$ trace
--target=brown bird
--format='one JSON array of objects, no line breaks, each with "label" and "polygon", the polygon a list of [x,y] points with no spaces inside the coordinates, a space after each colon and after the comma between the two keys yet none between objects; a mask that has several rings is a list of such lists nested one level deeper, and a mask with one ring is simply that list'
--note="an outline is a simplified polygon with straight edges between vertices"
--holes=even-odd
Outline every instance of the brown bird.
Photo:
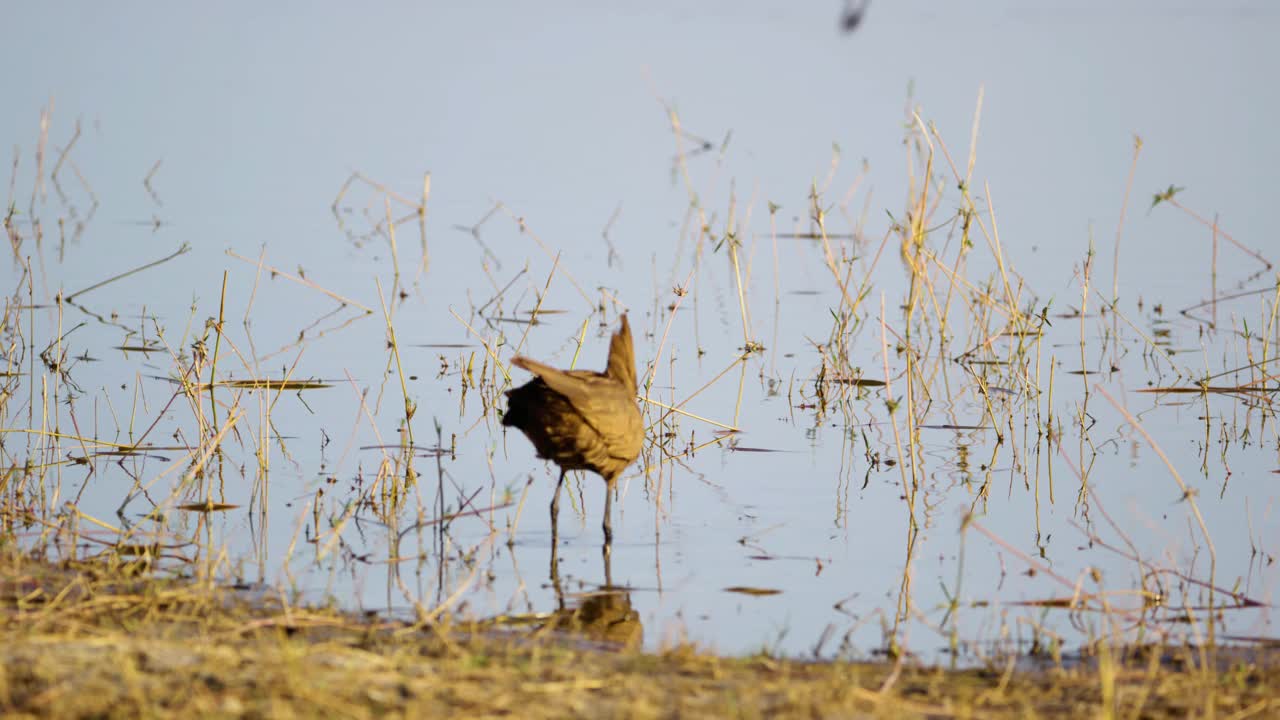
[{"label": "brown bird", "polygon": [[633,343],[628,321],[624,314],[619,330],[612,335],[606,369],[602,372],[557,369],[525,357],[515,357],[511,363],[536,375],[531,382],[507,392],[508,407],[501,423],[520,429],[533,444],[539,457],[553,461],[560,466],[561,472],[550,507],[554,537],[557,523],[559,495],[567,470],[590,470],[600,475],[607,483],[603,528],[606,544],[611,543],[611,507],[614,482],[624,469],[638,457],[644,441],[643,420],[636,401],[637,385]]}]

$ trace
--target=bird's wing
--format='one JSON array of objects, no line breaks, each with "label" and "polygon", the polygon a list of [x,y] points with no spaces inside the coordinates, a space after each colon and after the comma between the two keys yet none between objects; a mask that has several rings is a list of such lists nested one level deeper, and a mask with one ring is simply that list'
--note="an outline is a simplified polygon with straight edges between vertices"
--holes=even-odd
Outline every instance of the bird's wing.
[{"label": "bird's wing", "polygon": [[530,372],[544,381],[550,389],[563,396],[586,422],[592,426],[610,448],[627,447],[630,443],[630,438],[641,431],[635,406],[635,396],[623,387],[622,383],[601,377],[581,377],[525,357],[515,357],[511,363]]},{"label": "bird's wing", "polygon": [[532,359],[520,356],[513,359],[512,364],[528,371],[541,379],[553,390],[566,398],[580,413],[591,406],[591,389],[587,381],[562,370],[553,367]]}]

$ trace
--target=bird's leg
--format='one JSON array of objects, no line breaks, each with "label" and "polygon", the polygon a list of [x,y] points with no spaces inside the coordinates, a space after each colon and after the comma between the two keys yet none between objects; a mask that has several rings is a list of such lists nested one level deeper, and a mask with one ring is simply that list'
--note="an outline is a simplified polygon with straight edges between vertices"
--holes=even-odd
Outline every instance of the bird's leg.
[{"label": "bird's leg", "polygon": [[553,549],[555,546],[555,541],[557,533],[559,502],[560,493],[565,479],[566,470],[562,469],[553,496],[550,506],[551,523],[553,542]]},{"label": "bird's leg", "polygon": [[562,470],[553,495],[553,499],[550,506],[551,520],[550,569],[550,576],[560,609],[564,609],[564,598],[558,570],[558,506],[560,491],[566,472]]},{"label": "bird's leg", "polygon": [[603,529],[606,546],[606,555],[612,540],[611,519],[611,510],[613,495],[613,486],[611,482],[606,482],[606,496],[603,523]]}]

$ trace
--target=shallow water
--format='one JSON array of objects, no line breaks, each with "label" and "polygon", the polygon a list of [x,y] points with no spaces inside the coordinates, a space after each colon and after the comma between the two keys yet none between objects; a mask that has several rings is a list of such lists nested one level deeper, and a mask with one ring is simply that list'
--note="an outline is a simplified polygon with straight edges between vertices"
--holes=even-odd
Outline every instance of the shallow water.
[{"label": "shallow water", "polygon": [[[894,647],[937,659],[953,644],[968,660],[1057,638],[1072,648],[1102,633],[1191,635],[1275,636],[1278,439],[1275,430],[1276,274],[1230,238],[1274,261],[1265,195],[1280,147],[1264,122],[1276,109],[1274,13],[1242,4],[1213,9],[1066,4],[1030,11],[995,1],[943,12],[930,4],[873,4],[855,33],[838,32],[839,8],[646,7],[626,15],[571,7],[481,14],[399,10],[394,16],[84,8],[72,18],[20,11],[10,58],[40,59],[10,92],[0,127],[14,146],[2,413],[7,526],[25,542],[86,555],[159,542],[171,567],[213,560],[222,576],[277,586],[304,599],[407,614],[452,608],[476,617],[546,613],[605,583],[628,588],[649,648],[689,639],[724,651],[867,655]],[[620,481],[608,571],[601,553],[602,482],[574,478],[562,503],[556,592],[546,508],[557,474],[499,422],[501,389],[528,377],[508,364],[516,352],[561,365],[602,367],[609,330],[623,310],[633,321],[651,444]],[[904,107],[937,126],[924,246],[941,258],[911,296],[913,251],[893,225],[909,222],[930,146]],[[956,273],[964,167],[981,92],[971,249]],[[317,389],[196,388],[211,379],[322,380]],[[404,486],[405,393],[412,403],[413,482]],[[1015,307],[1042,336],[998,336]],[[1151,387],[1193,387],[1201,376],[1232,393],[1143,393]],[[830,245],[815,238],[809,195],[817,186]],[[1131,164],[1135,170],[1116,263],[1115,245]],[[177,508],[206,501],[237,506],[207,515]],[[1174,183],[1183,209],[1150,198]],[[126,457],[102,452],[141,441],[150,448]],[[828,246],[846,283],[847,297],[826,265]],[[1100,315],[1117,284],[1119,312]]]}]

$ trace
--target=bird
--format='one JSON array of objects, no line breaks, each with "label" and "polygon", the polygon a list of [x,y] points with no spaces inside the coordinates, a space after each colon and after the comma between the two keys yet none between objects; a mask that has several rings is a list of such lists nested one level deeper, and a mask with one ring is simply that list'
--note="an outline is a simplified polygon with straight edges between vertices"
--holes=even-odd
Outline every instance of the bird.
[{"label": "bird", "polygon": [[641,453],[645,437],[642,416],[637,403],[637,381],[633,343],[628,318],[623,314],[619,328],[611,337],[606,367],[603,372],[558,369],[523,356],[514,357],[511,364],[535,374],[532,381],[506,392],[507,409],[502,419],[502,425],[519,429],[535,447],[538,457],[555,462],[561,470],[550,506],[553,538],[556,534],[560,493],[567,471],[588,470],[596,473],[606,481],[606,500],[602,526],[607,550],[612,540],[611,519],[612,493],[616,479]]},{"label": "bird", "polygon": [[863,0],[856,5],[850,0],[846,0],[845,6],[841,15],[841,29],[845,34],[850,33],[857,29],[864,17],[871,0]]}]

